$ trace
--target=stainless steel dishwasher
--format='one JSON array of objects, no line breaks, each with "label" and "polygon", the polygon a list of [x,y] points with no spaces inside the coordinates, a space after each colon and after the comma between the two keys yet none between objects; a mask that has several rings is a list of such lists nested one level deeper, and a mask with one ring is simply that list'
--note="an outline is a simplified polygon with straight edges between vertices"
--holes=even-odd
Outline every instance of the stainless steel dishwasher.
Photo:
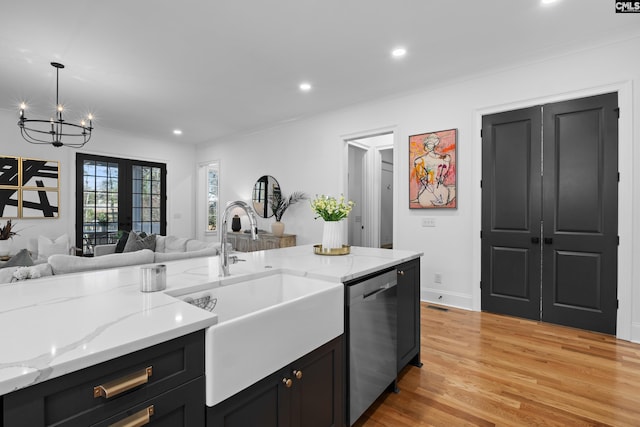
[{"label": "stainless steel dishwasher", "polygon": [[397,371],[397,274],[395,269],[347,286],[348,321],[349,385],[349,422],[351,426],[363,413],[390,385],[395,383]]}]

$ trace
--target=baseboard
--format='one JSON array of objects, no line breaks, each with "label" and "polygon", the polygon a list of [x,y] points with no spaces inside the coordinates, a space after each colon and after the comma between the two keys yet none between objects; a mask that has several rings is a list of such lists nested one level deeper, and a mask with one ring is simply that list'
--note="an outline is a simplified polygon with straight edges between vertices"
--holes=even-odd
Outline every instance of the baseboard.
[{"label": "baseboard", "polygon": [[636,343],[640,343],[640,323],[636,322],[632,322],[631,329],[631,337],[630,341]]},{"label": "baseboard", "polygon": [[421,300],[427,302],[453,307],[469,310],[472,310],[472,296],[468,294],[459,293],[444,291],[440,289],[423,289],[421,291]]}]

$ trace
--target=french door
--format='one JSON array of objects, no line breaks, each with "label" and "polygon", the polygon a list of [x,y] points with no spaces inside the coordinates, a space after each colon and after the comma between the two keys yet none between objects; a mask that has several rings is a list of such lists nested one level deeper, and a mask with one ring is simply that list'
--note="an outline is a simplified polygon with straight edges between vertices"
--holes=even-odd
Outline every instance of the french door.
[{"label": "french door", "polygon": [[99,244],[115,243],[122,231],[131,231],[161,234],[166,234],[166,164],[77,153],[76,160],[76,247],[83,248],[83,254],[91,254],[94,245]]},{"label": "french door", "polygon": [[617,94],[613,93],[484,116],[482,134],[482,310],[489,311],[613,334],[616,330],[617,301],[618,187],[618,153]]}]

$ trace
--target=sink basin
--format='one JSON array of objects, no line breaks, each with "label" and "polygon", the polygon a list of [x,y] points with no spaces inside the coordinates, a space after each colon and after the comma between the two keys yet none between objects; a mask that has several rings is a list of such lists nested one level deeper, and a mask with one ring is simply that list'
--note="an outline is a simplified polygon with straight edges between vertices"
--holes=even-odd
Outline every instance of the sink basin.
[{"label": "sink basin", "polygon": [[283,273],[276,273],[227,285],[221,285],[179,297],[199,302],[202,307],[209,309],[218,316],[218,323],[206,330],[206,402],[208,406],[213,406],[256,382],[341,334],[344,327],[344,292],[342,284],[330,282]]}]

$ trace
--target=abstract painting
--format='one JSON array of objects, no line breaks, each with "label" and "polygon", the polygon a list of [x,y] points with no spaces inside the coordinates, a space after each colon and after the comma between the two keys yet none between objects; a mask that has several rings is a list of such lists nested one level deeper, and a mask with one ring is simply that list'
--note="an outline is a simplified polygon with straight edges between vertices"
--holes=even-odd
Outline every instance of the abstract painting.
[{"label": "abstract painting", "polygon": [[0,187],[0,218],[17,218],[18,214],[19,200],[18,201],[19,192],[17,188],[4,188]]},{"label": "abstract painting", "polygon": [[5,156],[0,158],[0,218],[57,218],[59,214],[59,162],[45,160]]},{"label": "abstract painting", "polygon": [[58,181],[59,178],[58,161],[51,161],[35,159],[28,159],[22,158],[22,187],[33,187],[58,188]]},{"label": "abstract painting", "polygon": [[6,186],[19,187],[19,170],[20,157],[0,157],[0,186]]},{"label": "abstract painting", "polygon": [[20,161],[20,157],[11,157],[5,156],[0,158],[0,217],[5,218],[14,218],[18,217],[19,211],[19,181]]},{"label": "abstract painting", "polygon": [[457,129],[450,129],[441,131],[418,134],[409,137],[409,168],[410,172],[409,193],[409,208],[414,209],[457,208],[456,194],[457,186],[456,156],[457,152]]},{"label": "abstract painting", "polygon": [[58,190],[31,190],[22,188],[21,209],[21,218],[58,218]]}]

